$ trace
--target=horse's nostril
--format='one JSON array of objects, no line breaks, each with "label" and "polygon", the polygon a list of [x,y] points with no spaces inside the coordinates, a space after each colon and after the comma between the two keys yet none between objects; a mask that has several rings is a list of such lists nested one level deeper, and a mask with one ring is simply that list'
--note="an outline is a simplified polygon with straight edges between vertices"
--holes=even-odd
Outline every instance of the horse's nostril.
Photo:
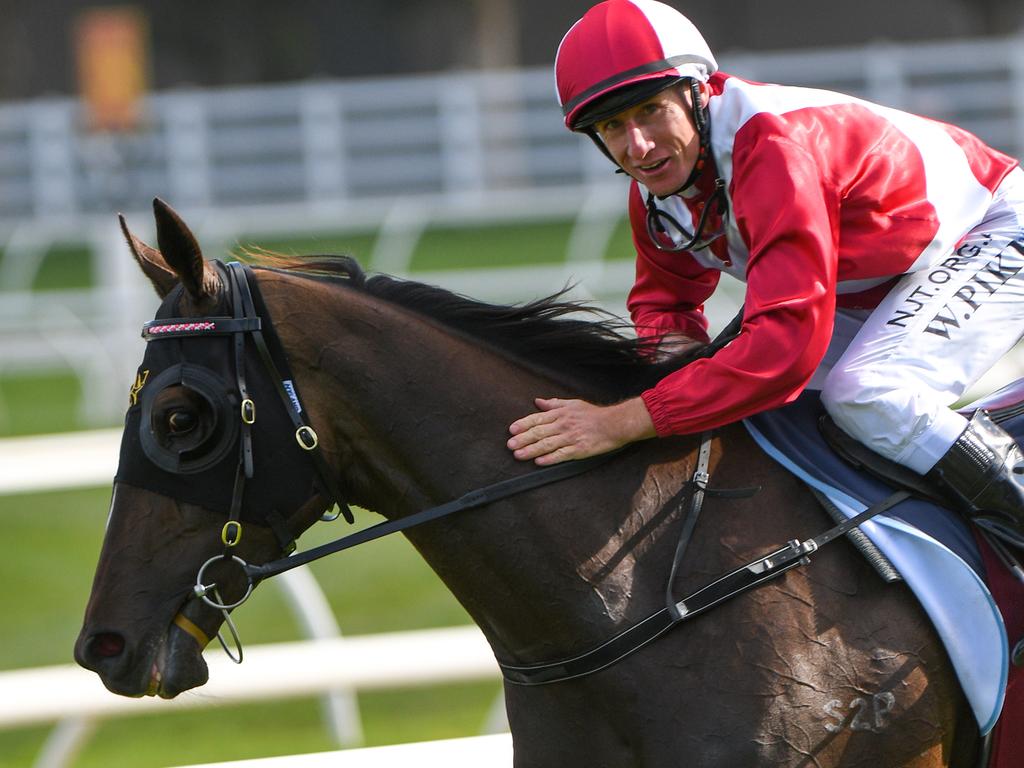
[{"label": "horse's nostril", "polygon": [[92,637],[90,641],[90,650],[95,656],[103,658],[110,658],[118,656],[123,652],[125,645],[124,639],[121,635],[113,633],[100,633]]}]

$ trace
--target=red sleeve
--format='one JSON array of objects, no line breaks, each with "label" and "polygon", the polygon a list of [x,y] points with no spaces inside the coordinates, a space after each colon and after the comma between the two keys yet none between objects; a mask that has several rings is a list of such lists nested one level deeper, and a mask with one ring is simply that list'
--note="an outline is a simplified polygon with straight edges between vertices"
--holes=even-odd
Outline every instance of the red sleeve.
[{"label": "red sleeve", "polygon": [[670,331],[678,331],[693,339],[705,342],[709,340],[707,332],[708,323],[703,313],[703,303],[712,295],[721,274],[717,271],[704,268],[685,252],[665,252],[655,248],[646,230],[646,207],[636,182],[630,186],[629,201],[629,213],[634,245],[636,250],[636,278],[627,300],[627,307],[639,337],[659,337]]},{"label": "red sleeve", "polygon": [[823,357],[831,336],[835,305],[839,198],[817,163],[803,148],[776,136],[761,136],[756,142],[736,143],[732,189],[732,214],[749,251],[743,325],[739,336],[711,358],[700,360],[670,375],[642,395],[659,435],[690,433],[723,425],[791,401],[804,389]]}]

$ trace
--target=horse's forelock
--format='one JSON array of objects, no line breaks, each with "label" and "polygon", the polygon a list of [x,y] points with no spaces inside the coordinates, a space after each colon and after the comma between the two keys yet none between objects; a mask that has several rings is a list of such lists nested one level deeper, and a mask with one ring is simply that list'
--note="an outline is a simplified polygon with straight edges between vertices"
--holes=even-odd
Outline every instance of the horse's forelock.
[{"label": "horse's forelock", "polygon": [[307,276],[313,278],[342,278],[352,287],[362,290],[367,282],[367,276],[356,259],[347,255],[291,255],[251,246],[246,246],[236,251],[236,256],[252,266]]}]

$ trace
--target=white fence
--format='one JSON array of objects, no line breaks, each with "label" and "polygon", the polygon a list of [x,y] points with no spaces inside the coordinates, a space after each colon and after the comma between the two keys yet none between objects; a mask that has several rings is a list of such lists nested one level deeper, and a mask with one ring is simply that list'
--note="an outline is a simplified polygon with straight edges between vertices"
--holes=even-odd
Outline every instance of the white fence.
[{"label": "white fence", "polygon": [[96,674],[74,665],[0,672],[0,727],[12,728],[49,723],[83,715],[92,718],[121,717],[180,709],[228,706],[244,702],[309,696],[337,689],[370,690],[451,682],[499,679],[500,674],[491,650],[477,627],[470,626],[340,638],[331,638],[247,647],[243,664],[236,665],[218,648],[205,653],[211,676],[201,695],[183,695],[171,701],[150,697],[139,699],[116,696],[105,689]]},{"label": "white fence", "polygon": [[[244,665],[234,665],[218,650],[209,651],[210,682],[198,696],[186,694],[170,702],[157,699],[128,699],[107,692],[95,674],[73,665],[0,672],[0,729],[58,723],[36,759],[35,768],[61,768],[69,764],[103,718],[128,716],[170,709],[225,706],[241,702],[314,695],[323,695],[326,725],[340,745],[360,744],[362,736],[355,696],[359,690],[499,678],[499,672],[490,649],[477,627],[470,626],[343,638],[325,597],[307,567],[292,570],[275,579],[309,640],[246,648]],[[120,430],[0,439],[0,494],[107,485],[116,470]],[[499,730],[505,726],[503,703],[500,696],[488,718],[487,730]],[[454,745],[452,756],[476,754],[476,747]],[[390,753],[370,752],[358,760],[385,760]],[[357,762],[353,765],[387,765],[380,762]],[[481,749],[501,749],[489,741]]]},{"label": "white fence", "polygon": [[507,734],[492,735],[383,747],[268,758],[189,766],[186,768],[405,768],[411,764],[419,768],[512,768],[513,752],[511,736]]},{"label": "white fence", "polygon": [[[80,104],[67,98],[0,105],[0,292],[0,373],[42,366],[69,368],[81,377],[98,420],[108,423],[112,415],[95,404],[112,403],[135,364],[138,325],[150,313],[153,299],[125,254],[113,217],[116,210],[128,211],[134,224],[146,235],[149,199],[163,196],[185,214],[211,252],[239,241],[321,233],[372,232],[375,238],[370,260],[374,269],[405,275],[420,236],[430,226],[562,219],[577,222],[565,254],[550,254],[560,266],[556,277],[535,267],[517,271],[511,283],[506,274],[481,270],[459,288],[482,298],[523,301],[577,276],[592,295],[617,312],[631,279],[626,264],[603,272],[601,260],[611,232],[623,213],[623,181],[589,142],[563,130],[548,67],[518,71],[446,73],[428,76],[157,93],[147,99],[143,124],[132,134],[94,135],[84,129]],[[1018,37],[721,56],[722,68],[755,79],[837,89],[960,124],[1011,155],[1024,155],[1024,38]],[[84,242],[91,250],[95,290],[38,294],[29,290],[46,253],[55,244]]]},{"label": "white fence", "polygon": [[109,429],[75,433],[7,438],[0,440],[0,495],[86,487],[101,487],[112,483],[118,460],[121,430]]},{"label": "white fence", "polygon": [[[591,180],[610,177],[608,163],[583,140],[563,130],[549,67],[517,71],[461,72],[350,81],[312,81],[292,85],[169,91],[152,95],[145,103],[142,126],[128,134],[92,134],[85,131],[81,104],[71,99],[44,99],[0,106],[0,233],[27,221],[51,221],[142,207],[157,194],[188,210],[224,210],[285,205],[301,210],[326,209],[341,213],[355,201],[376,201],[370,210],[395,197],[452,201],[484,199],[493,192],[589,187]],[[1012,37],[773,53],[721,54],[722,68],[748,78],[836,89],[962,125],[1013,155],[1024,152],[1024,38]]]}]

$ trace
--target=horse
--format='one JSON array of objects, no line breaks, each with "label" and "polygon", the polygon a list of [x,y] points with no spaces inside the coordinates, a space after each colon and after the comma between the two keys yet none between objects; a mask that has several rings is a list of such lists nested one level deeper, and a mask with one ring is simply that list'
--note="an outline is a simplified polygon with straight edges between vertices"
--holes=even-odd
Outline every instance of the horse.
[{"label": "horse", "polygon": [[[611,317],[580,318],[581,305],[560,294],[524,305],[491,305],[412,281],[364,273],[351,258],[248,254],[248,273],[261,310],[258,321],[239,319],[238,304],[249,304],[220,262],[207,261],[184,221],[165,202],[155,200],[158,248],[142,242],[121,222],[131,253],[162,299],[155,331],[177,330],[150,343],[132,390],[107,528],[74,657],[116,694],[171,698],[208,680],[202,649],[247,591],[242,564],[271,563],[335,501],[350,502],[396,523],[483,486],[531,477],[532,466],[515,460],[505,445],[508,426],[542,395],[613,402],[643,391],[682,361],[658,361]],[[935,631],[906,585],[885,583],[844,537],[815,554],[813,560],[726,602],[591,673],[537,686],[506,677],[504,691],[517,768],[906,767],[973,766],[981,737]],[[580,656],[641,622],[662,606],[670,569],[676,595],[740,568],[784,539],[814,535],[830,522],[808,489],[761,451],[740,425],[728,425],[704,440],[696,435],[643,441],[607,459],[601,466],[402,531],[481,628],[499,663],[514,669]],[[712,487],[759,487],[757,494],[708,494],[684,558],[674,558],[702,449]],[[271,338],[269,358],[292,372],[288,397],[278,397],[252,339],[237,331],[245,323]],[[228,336],[188,335],[211,320],[235,322]],[[199,587],[224,562],[215,599]]]}]

